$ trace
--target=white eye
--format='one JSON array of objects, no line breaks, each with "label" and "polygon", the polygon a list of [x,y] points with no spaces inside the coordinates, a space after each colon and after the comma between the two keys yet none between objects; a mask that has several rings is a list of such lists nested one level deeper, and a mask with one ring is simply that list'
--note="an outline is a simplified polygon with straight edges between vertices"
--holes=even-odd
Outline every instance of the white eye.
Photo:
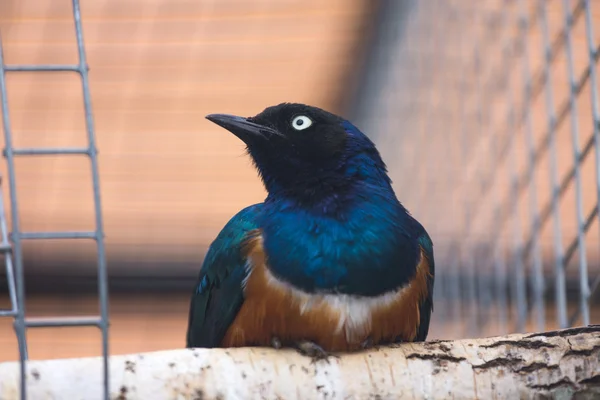
[{"label": "white eye", "polygon": [[301,115],[303,116],[298,116],[293,119],[292,123],[292,127],[297,130],[303,130],[311,126],[312,125],[312,121],[309,117],[305,116]]}]

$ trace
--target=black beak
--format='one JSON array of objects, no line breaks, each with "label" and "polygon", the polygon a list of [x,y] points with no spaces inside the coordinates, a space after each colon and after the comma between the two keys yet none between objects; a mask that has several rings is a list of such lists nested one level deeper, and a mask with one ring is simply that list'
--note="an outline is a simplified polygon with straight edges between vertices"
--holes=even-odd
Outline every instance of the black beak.
[{"label": "black beak", "polygon": [[216,124],[230,131],[240,139],[246,143],[254,139],[267,138],[273,135],[280,135],[276,131],[271,128],[248,121],[248,119],[243,117],[233,115],[221,114],[211,114],[206,116],[207,119]]}]

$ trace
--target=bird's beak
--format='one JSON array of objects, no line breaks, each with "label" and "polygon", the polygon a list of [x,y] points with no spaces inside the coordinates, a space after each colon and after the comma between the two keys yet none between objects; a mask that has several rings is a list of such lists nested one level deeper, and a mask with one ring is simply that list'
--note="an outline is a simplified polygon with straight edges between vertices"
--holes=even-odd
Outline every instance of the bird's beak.
[{"label": "bird's beak", "polygon": [[246,143],[258,138],[267,138],[278,133],[269,127],[251,122],[246,118],[234,115],[220,114],[211,114],[206,116],[207,119],[216,124],[230,131],[240,139]]}]

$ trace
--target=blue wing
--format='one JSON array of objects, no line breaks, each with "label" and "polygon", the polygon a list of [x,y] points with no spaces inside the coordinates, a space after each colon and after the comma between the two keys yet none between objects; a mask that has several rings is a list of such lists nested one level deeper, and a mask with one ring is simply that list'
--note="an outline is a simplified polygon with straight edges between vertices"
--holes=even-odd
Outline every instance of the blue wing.
[{"label": "blue wing", "polygon": [[241,253],[241,248],[248,232],[258,228],[256,218],[262,208],[262,202],[248,207],[237,213],[225,226],[211,245],[206,255],[191,299],[186,342],[186,347],[218,347],[228,328],[235,318],[243,302],[242,282],[246,275],[245,262]]}]

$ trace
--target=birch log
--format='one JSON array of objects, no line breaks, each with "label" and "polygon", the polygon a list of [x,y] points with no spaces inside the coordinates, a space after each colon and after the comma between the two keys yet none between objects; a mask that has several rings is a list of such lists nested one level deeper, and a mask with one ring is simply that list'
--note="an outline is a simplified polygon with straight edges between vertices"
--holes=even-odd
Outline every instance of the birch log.
[{"label": "birch log", "polygon": [[[600,399],[600,324],[590,326],[536,334],[516,334],[500,337],[469,340],[435,341],[419,344],[407,344],[347,355],[315,363],[291,350],[277,350],[261,348],[215,349],[183,349],[131,355],[112,356],[110,360],[110,381],[111,399],[318,399],[578,399]],[[27,365],[28,399],[102,399],[101,358],[82,358],[39,361],[30,361]],[[19,399],[19,373],[18,362],[0,363],[0,399],[5,400]]]}]

